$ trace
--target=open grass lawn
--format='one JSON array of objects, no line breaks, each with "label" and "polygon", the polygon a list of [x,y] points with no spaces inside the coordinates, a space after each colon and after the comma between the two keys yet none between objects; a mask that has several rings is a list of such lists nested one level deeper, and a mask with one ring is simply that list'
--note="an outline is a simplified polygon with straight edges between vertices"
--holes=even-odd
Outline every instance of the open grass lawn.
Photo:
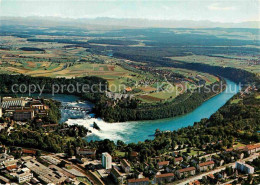
[{"label": "open grass lawn", "polygon": [[199,155],[205,152],[198,150],[193,150],[193,148],[189,154],[188,152],[188,155],[193,156],[193,155],[196,156],[199,152]]},{"label": "open grass lawn", "polygon": [[124,157],[125,156],[125,152],[124,152],[117,150],[115,152],[117,156]]}]

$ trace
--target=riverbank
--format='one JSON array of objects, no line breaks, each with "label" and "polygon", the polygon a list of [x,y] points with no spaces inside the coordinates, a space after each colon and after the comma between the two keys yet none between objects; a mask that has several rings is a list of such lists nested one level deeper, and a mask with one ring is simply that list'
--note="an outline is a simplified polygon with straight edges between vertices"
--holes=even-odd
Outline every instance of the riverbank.
[{"label": "riverbank", "polygon": [[[171,130],[176,130],[183,127],[192,126],[194,123],[199,121],[203,118],[208,118],[226,103],[232,97],[239,92],[239,86],[230,80],[226,80],[227,84],[227,89],[221,93],[215,96],[201,104],[201,105],[191,112],[187,114],[173,118],[163,119],[150,121],[139,121],[119,123],[108,123],[100,119],[94,118],[88,119],[87,117],[83,118],[73,119],[68,119],[65,123],[72,124],[77,124],[82,125],[91,130],[93,132],[85,138],[87,141],[109,139],[114,141],[121,140],[127,143],[142,141],[154,138],[154,133],[157,128],[163,131]],[[100,128],[100,131],[93,129],[93,123],[96,122]]]},{"label": "riverbank", "polygon": [[216,95],[224,89],[225,85],[225,81],[222,77],[221,80],[211,84],[207,85],[194,89],[189,89],[184,93],[177,96],[173,101],[165,102],[163,101],[152,104],[148,103],[142,103],[135,99],[121,99],[117,100],[105,99],[99,101],[95,104],[94,111],[98,116],[107,122],[121,122],[132,121],[151,120],[155,120],[174,117],[186,114],[192,111],[199,106],[204,102],[211,97]]}]

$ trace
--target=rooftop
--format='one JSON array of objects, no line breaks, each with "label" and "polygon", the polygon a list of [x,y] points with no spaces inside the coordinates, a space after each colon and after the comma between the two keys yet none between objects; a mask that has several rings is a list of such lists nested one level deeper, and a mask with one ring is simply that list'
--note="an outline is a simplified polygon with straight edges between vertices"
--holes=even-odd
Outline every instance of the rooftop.
[{"label": "rooftop", "polygon": [[129,178],[128,183],[141,182],[149,182],[149,178],[141,178],[139,179],[130,179]]},{"label": "rooftop", "polygon": [[190,168],[186,168],[178,170],[179,173],[187,172],[191,171],[196,170],[195,167],[188,167]]},{"label": "rooftop", "polygon": [[154,176],[157,178],[171,177],[175,176],[174,175],[173,173],[165,173],[167,174],[162,174]]},{"label": "rooftop", "polygon": [[161,166],[165,165],[169,165],[169,161],[161,161],[163,162],[158,162],[158,165]]},{"label": "rooftop", "polygon": [[258,148],[260,148],[260,144],[257,144],[253,145],[248,145],[247,144],[246,149],[251,150]]},{"label": "rooftop", "polygon": [[179,158],[175,158],[175,162],[182,161],[183,159],[183,157],[177,157]]},{"label": "rooftop", "polygon": [[201,167],[210,165],[214,164],[214,161],[206,161],[208,162],[200,163],[199,166]]}]

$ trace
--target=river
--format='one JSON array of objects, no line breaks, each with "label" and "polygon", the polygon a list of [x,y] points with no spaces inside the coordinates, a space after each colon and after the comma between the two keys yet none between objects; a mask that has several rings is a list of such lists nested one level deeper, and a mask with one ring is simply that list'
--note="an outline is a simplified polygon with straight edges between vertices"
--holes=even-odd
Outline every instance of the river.
[{"label": "river", "polygon": [[[203,118],[208,118],[227,102],[232,96],[239,92],[239,86],[232,81],[226,80],[228,87],[225,91],[217,95],[206,101],[201,105],[193,111],[187,114],[177,117],[165,119],[148,121],[140,121],[120,123],[107,123],[100,119],[96,118],[88,118],[87,114],[80,111],[74,110],[69,110],[61,109],[62,117],[61,122],[65,122],[70,125],[74,124],[83,125],[93,132],[85,139],[89,141],[94,140],[109,139],[114,141],[121,140],[127,143],[142,141],[149,139],[153,139],[155,131],[157,128],[163,131],[170,130],[170,131],[179,129],[180,128],[190,126],[199,121]],[[66,106],[81,107],[89,107],[94,106],[88,102],[78,102],[78,98],[74,96],[62,95],[55,95],[53,99],[60,101]],[[93,124],[95,121],[102,131],[100,131],[93,129]]]}]

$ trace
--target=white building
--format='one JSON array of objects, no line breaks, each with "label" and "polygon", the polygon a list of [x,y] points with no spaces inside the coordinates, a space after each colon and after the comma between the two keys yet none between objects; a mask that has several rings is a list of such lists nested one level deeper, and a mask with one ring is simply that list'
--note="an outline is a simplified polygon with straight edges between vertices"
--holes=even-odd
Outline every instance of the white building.
[{"label": "white building", "polygon": [[254,172],[254,167],[251,166],[247,164],[244,163],[246,162],[243,162],[237,161],[235,165],[235,168],[244,172],[248,174],[253,174]]},{"label": "white building", "polygon": [[28,101],[24,98],[18,98],[4,97],[2,103],[2,108],[7,109],[11,106],[13,106],[24,107],[27,102],[28,104]]},{"label": "white building", "polygon": [[102,153],[102,166],[106,169],[111,169],[112,167],[112,159],[111,155],[106,152],[107,153]]},{"label": "white building", "polygon": [[20,173],[17,173],[18,182],[21,183],[26,182],[31,180],[32,177],[33,179],[33,175],[28,168],[22,168]]}]

